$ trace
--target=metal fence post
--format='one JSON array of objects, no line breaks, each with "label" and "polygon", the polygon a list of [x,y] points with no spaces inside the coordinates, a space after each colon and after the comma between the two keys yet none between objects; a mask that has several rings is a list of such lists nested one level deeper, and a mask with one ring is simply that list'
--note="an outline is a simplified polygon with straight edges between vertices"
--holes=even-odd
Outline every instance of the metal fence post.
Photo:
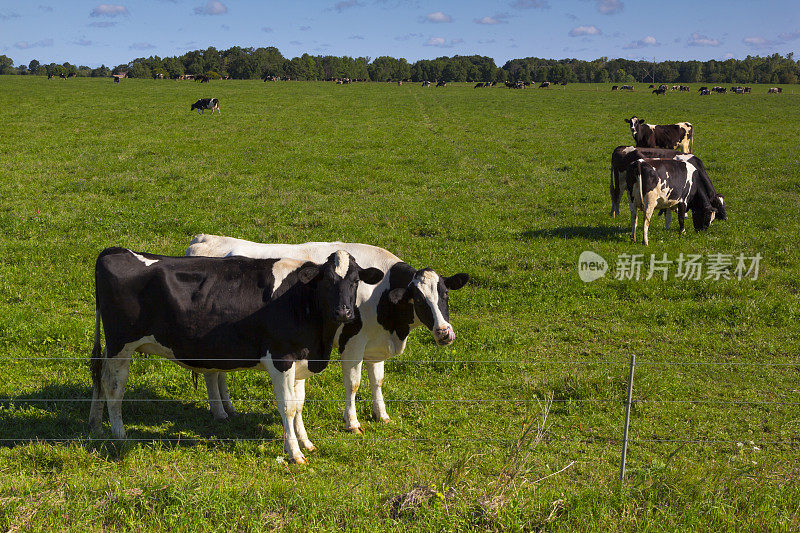
[{"label": "metal fence post", "polygon": [[624,424],[624,428],[620,472],[620,481],[624,481],[625,473],[629,428],[633,383],[635,364],[635,354],[632,354],[630,360],[630,365],[628,381],[627,397]]}]

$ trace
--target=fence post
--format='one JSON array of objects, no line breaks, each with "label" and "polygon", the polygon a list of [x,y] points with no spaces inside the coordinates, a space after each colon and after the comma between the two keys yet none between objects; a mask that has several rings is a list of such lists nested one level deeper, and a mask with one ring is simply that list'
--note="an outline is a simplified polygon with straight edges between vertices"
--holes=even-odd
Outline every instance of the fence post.
[{"label": "fence post", "polygon": [[624,429],[622,445],[622,450],[620,472],[620,481],[624,481],[625,473],[627,450],[628,437],[632,395],[635,364],[635,354],[631,354],[629,374],[625,415],[624,422]]}]

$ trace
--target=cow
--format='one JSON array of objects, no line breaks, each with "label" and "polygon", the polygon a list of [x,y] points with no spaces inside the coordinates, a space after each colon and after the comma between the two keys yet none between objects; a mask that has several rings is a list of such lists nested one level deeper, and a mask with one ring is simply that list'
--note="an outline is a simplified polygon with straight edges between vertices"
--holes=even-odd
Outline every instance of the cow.
[{"label": "cow", "polygon": [[422,87],[429,87],[431,86],[431,82],[426,80],[422,82]]},{"label": "cow", "polygon": [[746,94],[750,94],[751,92],[751,87],[745,87],[744,89],[744,93]]},{"label": "cow", "polygon": [[710,95],[711,93],[709,89],[705,88],[704,88],[700,90],[700,95]]},{"label": "cow", "polygon": [[[611,212],[612,217],[619,215],[619,209],[621,194],[620,183],[626,182],[626,173],[631,163],[643,158],[671,159],[688,162],[698,170],[700,179],[710,203],[717,211],[716,218],[724,221],[727,217],[723,197],[718,195],[712,184],[702,160],[693,154],[684,154],[675,150],[655,148],[638,148],[630,146],[619,146],[612,152],[611,163],[611,174],[610,193],[612,205]],[[671,211],[664,210],[666,227],[668,230],[671,222]]]},{"label": "cow", "polygon": [[634,87],[630,85],[622,85],[621,87],[620,85],[620,90],[626,90],[633,91],[634,89]]},{"label": "cow", "polygon": [[684,122],[668,125],[656,125],[646,124],[643,120],[634,116],[630,119],[625,119],[625,122],[629,124],[635,143],[635,147],[663,148],[676,149],[679,145],[684,153],[691,153],[693,144],[693,128],[691,123]]},{"label": "cow", "polygon": [[679,87],[679,91],[688,92],[690,92],[690,88],[691,87],[687,86],[680,85]]},{"label": "cow", "polygon": [[[639,208],[644,212],[643,223],[643,245],[649,245],[649,227],[653,212],[657,209],[669,209],[678,211],[679,233],[683,235],[686,212],[691,208],[693,224],[696,231],[706,230],[716,217],[717,209],[713,207],[707,192],[714,188],[703,177],[698,168],[688,161],[687,154],[683,154],[684,159],[650,159],[640,158],[630,164],[626,172],[626,185],[631,215],[631,241],[635,243]],[[724,206],[724,198],[718,195],[717,201]]]},{"label": "cow", "polygon": [[480,82],[479,82],[473,87],[476,88],[482,88],[484,87],[484,83]]},{"label": "cow", "polygon": [[768,94],[772,93],[777,94],[783,93],[782,92],[782,88],[778,87],[768,88]]},{"label": "cow", "polygon": [[660,87],[657,89],[655,89],[651,92],[654,94],[658,95],[663,94],[665,95],[667,91],[668,90],[664,87]]},{"label": "cow", "polygon": [[[335,249],[346,250],[361,266],[379,268],[386,275],[377,286],[360,285],[357,302],[357,320],[335,339],[341,358],[345,397],[344,430],[357,434],[363,433],[355,408],[355,396],[360,384],[362,362],[366,361],[372,396],[372,412],[376,419],[389,423],[381,389],[384,378],[384,360],[403,353],[410,331],[423,324],[430,331],[436,344],[444,346],[455,340],[455,332],[449,321],[448,293],[462,288],[470,277],[462,272],[446,278],[428,267],[418,271],[385,249],[365,244],[316,242],[295,245],[279,244],[261,244],[234,238],[210,235],[197,235],[186,251],[186,255],[223,256],[239,255],[262,258],[282,256],[308,260],[325,256]],[[224,372],[215,380],[206,375],[206,383],[210,398],[219,385],[225,383]],[[219,388],[220,396],[226,392]]]},{"label": "cow", "polygon": [[648,89],[652,89],[654,88],[654,84],[650,84],[648,87]]},{"label": "cow", "polygon": [[[126,434],[121,414],[121,406],[132,354],[137,351],[169,358],[184,367],[204,373],[252,368],[269,371],[284,427],[284,447],[290,462],[306,463],[298,443],[310,450],[314,449],[304,429],[295,381],[320,372],[328,366],[335,336],[356,319],[356,298],[359,281],[374,284],[383,279],[383,272],[375,268],[363,268],[346,252],[337,249],[322,263],[290,259],[174,257],[135,252],[124,248],[109,248],[99,254],[95,267],[96,311],[95,337],[91,361],[93,392],[90,413],[90,428],[97,434],[102,422],[104,401],[107,405],[113,439],[124,439]],[[105,331],[105,349],[101,350],[100,327]]]},{"label": "cow", "polygon": [[445,81],[441,80],[437,82],[436,87],[446,87],[447,83]]},{"label": "cow", "polygon": [[550,82],[548,81],[543,81],[539,86],[539,88],[547,88],[550,86]]},{"label": "cow", "polygon": [[114,76],[113,79],[115,83],[119,83],[120,82],[120,78],[118,76]]},{"label": "cow", "polygon": [[190,111],[197,110],[203,114],[205,110],[211,110],[211,114],[213,115],[215,109],[220,115],[221,113],[219,105],[219,100],[215,98],[204,98],[200,99],[190,106]]},{"label": "cow", "polygon": [[616,85],[613,85],[611,89],[612,91],[616,91],[620,88]]}]

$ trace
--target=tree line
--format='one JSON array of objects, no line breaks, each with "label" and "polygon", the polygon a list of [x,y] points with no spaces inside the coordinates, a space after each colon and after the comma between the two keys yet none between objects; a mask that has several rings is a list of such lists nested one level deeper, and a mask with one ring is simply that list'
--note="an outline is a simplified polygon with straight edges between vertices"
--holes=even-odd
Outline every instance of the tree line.
[{"label": "tree line", "polygon": [[532,57],[510,60],[499,68],[491,57],[476,55],[422,59],[410,64],[406,59],[383,56],[375,58],[365,57],[312,56],[308,54],[288,59],[275,47],[246,48],[235,46],[224,51],[213,48],[191,51],[179,56],[138,58],[112,68],[104,65],[94,68],[63,63],[43,64],[34,59],[27,65],[14,66],[11,58],[0,54],[0,74],[39,75],[54,75],[104,77],[125,72],[131,78],[179,78],[186,75],[246,79],[288,78],[294,80],[326,80],[348,78],[353,80],[388,81],[503,82],[507,81],[571,83],[641,82],[686,83],[700,82],[717,83],[756,83],[795,84],[800,76],[800,62],[794,60],[792,55],[749,56],[744,59],[697,61],[664,61],[656,63],[603,57],[590,61],[571,59],[554,60]]}]

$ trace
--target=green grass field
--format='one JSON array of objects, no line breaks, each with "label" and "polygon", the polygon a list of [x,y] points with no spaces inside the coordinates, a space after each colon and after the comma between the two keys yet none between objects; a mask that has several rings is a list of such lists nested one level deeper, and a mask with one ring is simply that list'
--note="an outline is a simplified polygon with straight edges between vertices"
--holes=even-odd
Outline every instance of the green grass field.
[{"label": "green grass field", "polygon": [[[800,169],[795,140],[800,124],[800,91],[787,85],[782,95],[767,95],[765,85],[744,96],[671,93],[657,98],[638,83],[636,93],[610,92],[610,85],[573,85],[542,90],[473,89],[471,84],[424,89],[417,84],[266,83],[247,81],[190,82],[90,79],[50,80],[41,77],[3,76],[0,81],[4,104],[0,145],[0,531],[158,530],[183,531],[343,530],[754,531],[800,530],[800,250]],[[226,424],[211,420],[202,383],[195,390],[188,372],[160,358],[139,356],[132,366],[123,414],[131,441],[121,447],[88,439],[90,385],[88,366],[94,317],[93,264],[102,248],[117,245],[155,253],[181,255],[194,233],[229,235],[263,242],[352,241],[384,246],[417,268],[429,266],[446,275],[467,271],[473,281],[451,297],[451,319],[458,336],[452,347],[438,348],[425,328],[413,331],[405,354],[387,362],[386,395],[391,425],[370,418],[366,375],[359,393],[363,437],[342,432],[343,387],[338,363],[309,381],[304,419],[317,448],[307,468],[282,464],[281,427],[267,373],[241,372],[230,376],[231,393],[242,416]],[[681,237],[658,218],[651,228],[650,247],[630,243],[626,199],[618,219],[609,218],[609,159],[613,147],[632,142],[625,119],[635,114],[651,123],[693,122],[695,147],[728,207],[729,220]],[[614,261],[622,253],[677,257],[681,254],[762,254],[758,279],[702,280],[662,279],[614,280]],[[627,482],[617,481],[629,357],[637,354]],[[593,250],[613,265],[606,278],[587,284],[578,279],[578,255]],[[508,455],[527,423],[542,421],[545,398],[553,398],[540,443],[524,441],[521,458]],[[221,115],[189,113],[189,105],[201,96],[220,98]]]}]

